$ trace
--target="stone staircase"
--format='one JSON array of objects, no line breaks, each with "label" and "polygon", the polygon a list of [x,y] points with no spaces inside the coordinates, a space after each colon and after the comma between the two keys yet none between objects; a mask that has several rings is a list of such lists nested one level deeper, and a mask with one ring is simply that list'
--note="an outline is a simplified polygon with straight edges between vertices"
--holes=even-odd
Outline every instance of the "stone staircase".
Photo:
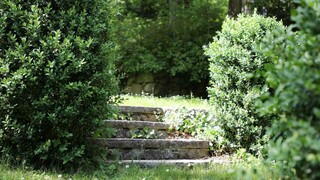
[{"label": "stone staircase", "polygon": [[133,163],[145,166],[156,166],[160,164],[192,165],[195,164],[206,164],[214,160],[218,161],[220,160],[209,158],[209,142],[207,141],[194,139],[174,138],[170,137],[171,130],[170,129],[170,125],[163,122],[161,122],[161,118],[164,114],[164,110],[160,108],[139,107],[125,106],[119,106],[120,113],[125,117],[125,120],[109,120],[105,121],[106,126],[114,128],[117,132],[113,138],[103,138],[97,139],[98,143],[104,146],[108,150],[109,154],[108,159],[115,159],[108,162],[113,162],[117,160],[122,163]]}]

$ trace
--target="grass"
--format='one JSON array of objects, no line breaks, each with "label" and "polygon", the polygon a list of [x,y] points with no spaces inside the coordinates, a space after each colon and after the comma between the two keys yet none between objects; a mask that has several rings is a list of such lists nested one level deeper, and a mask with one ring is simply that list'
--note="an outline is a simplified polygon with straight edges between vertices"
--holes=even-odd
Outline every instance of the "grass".
[{"label": "grass", "polygon": [[144,95],[139,96],[135,95],[121,95],[122,102],[118,105],[135,106],[158,107],[167,108],[178,108],[183,107],[192,109],[196,108],[205,109],[209,109],[210,107],[208,101],[206,100],[193,97],[189,98],[181,96],[165,97],[144,96]]},{"label": "grass", "polygon": [[81,180],[94,179],[96,175],[92,174],[79,173],[77,174],[66,174],[60,173],[53,171],[46,171],[34,170],[29,167],[23,167],[13,168],[1,162],[0,165],[0,179],[7,180],[60,180],[77,179]]},{"label": "grass", "polygon": [[49,180],[67,180],[71,179],[75,180],[96,179],[104,179],[127,180],[174,180],[178,179],[185,180],[201,180],[224,179],[280,179],[280,174],[276,170],[275,166],[269,166],[260,161],[252,163],[244,163],[246,162],[220,165],[214,164],[206,166],[184,167],[184,168],[173,166],[161,166],[154,168],[141,168],[136,166],[130,165],[119,167],[113,176],[105,176],[106,173],[102,171],[93,173],[88,173],[66,174],[54,172],[36,171],[24,168],[13,169],[4,165],[0,165],[0,175],[1,179],[8,180],[22,179],[25,180],[36,180],[40,179]]},{"label": "grass", "polygon": [[265,165],[251,167],[251,165],[244,163],[238,164],[212,165],[205,167],[201,166],[189,167],[180,168],[182,167],[162,166],[150,169],[144,169],[134,166],[130,168],[120,170],[117,177],[114,179],[121,180],[183,180],[203,180],[226,179],[279,179],[280,175],[273,169]]}]

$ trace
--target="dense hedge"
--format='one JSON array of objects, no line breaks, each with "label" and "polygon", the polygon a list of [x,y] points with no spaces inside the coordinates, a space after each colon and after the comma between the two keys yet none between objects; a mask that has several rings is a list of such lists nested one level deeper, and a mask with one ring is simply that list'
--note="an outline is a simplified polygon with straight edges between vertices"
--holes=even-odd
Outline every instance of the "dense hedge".
[{"label": "dense hedge", "polygon": [[227,4],[227,0],[214,0],[204,1],[200,0],[190,1],[172,1],[162,0],[158,1],[150,0],[140,0],[118,1],[112,0],[115,8],[114,10],[115,14],[113,29],[114,40],[118,46],[118,51],[119,59],[117,65],[119,73],[123,73],[127,76],[136,73],[146,72],[166,74],[170,77],[178,75],[183,76],[186,83],[192,81],[199,82],[208,80],[208,63],[207,59],[203,54],[202,46],[208,43],[217,30],[220,30],[222,22],[226,16]]},{"label": "dense hedge", "polygon": [[[284,175],[291,175],[293,177],[297,176],[302,179],[320,179],[320,117],[320,65],[320,5],[319,1],[299,0],[300,6],[291,18],[295,21],[295,25],[300,31],[296,32],[288,31],[289,36],[287,37],[286,33],[281,30],[275,31],[266,38],[262,46],[263,52],[276,62],[274,68],[269,69],[268,78],[268,84],[273,87],[276,91],[267,95],[260,112],[280,114],[281,118],[273,123],[271,131],[272,137],[269,149],[269,158],[283,164]],[[280,45],[275,45],[269,42],[284,42]],[[275,33],[278,38],[273,39]]]},{"label": "dense hedge", "polygon": [[223,137],[229,141],[227,145],[232,148],[238,147],[245,148],[251,152],[258,152],[267,139],[265,136],[266,128],[270,125],[273,118],[272,115],[261,116],[256,110],[255,104],[263,93],[270,90],[266,85],[264,77],[266,72],[265,67],[273,63],[270,60],[256,50],[256,45],[261,42],[267,31],[279,28],[285,29],[282,23],[278,22],[274,19],[270,18],[266,18],[256,14],[251,15],[240,15],[236,20],[228,18],[223,24],[222,29],[205,50],[205,54],[209,56],[210,66],[210,73],[211,81],[208,89],[211,102],[213,106],[213,113],[216,119],[216,126],[220,127],[223,131]]},{"label": "dense hedge", "polygon": [[62,167],[81,164],[93,155],[86,143],[86,137],[92,136],[104,119],[110,115],[112,101],[110,97],[116,93],[115,79],[113,73],[113,63],[108,57],[109,46],[107,32],[108,28],[107,24],[108,16],[107,3],[103,0],[0,0],[0,7],[0,149],[0,154],[13,162],[19,163],[24,162],[36,165],[52,165]]}]

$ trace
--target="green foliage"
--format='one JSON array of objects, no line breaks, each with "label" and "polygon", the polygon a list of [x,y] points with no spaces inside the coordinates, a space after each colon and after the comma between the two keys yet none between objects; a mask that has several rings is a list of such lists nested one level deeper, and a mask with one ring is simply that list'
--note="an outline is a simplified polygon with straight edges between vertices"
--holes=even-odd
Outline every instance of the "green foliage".
[{"label": "green foliage", "polygon": [[266,127],[270,126],[273,118],[272,115],[261,116],[256,110],[255,104],[263,93],[270,91],[264,80],[266,66],[272,65],[272,62],[262,54],[255,50],[255,45],[261,42],[267,31],[277,28],[285,29],[282,24],[271,18],[266,18],[256,14],[251,16],[240,15],[237,20],[231,19],[227,19],[222,26],[222,31],[218,35],[214,37],[214,41],[205,49],[205,54],[209,57],[210,65],[211,85],[208,89],[210,98],[213,108],[213,113],[216,119],[215,124],[223,130],[223,136],[231,143],[227,145],[231,148],[239,147],[247,149],[250,152],[256,152],[263,147],[259,144],[264,144],[268,138],[265,135]]},{"label": "green foliage", "polygon": [[255,1],[250,1],[249,4],[250,8],[255,9],[260,13],[266,15],[270,17],[275,17],[279,20],[282,20],[285,25],[289,25],[293,23],[291,19],[290,18],[290,12],[297,7],[297,4],[293,2],[295,1],[293,0],[253,0]]},{"label": "green foliage", "polygon": [[149,139],[153,139],[157,138],[156,133],[155,135],[155,130],[152,130],[146,127],[142,128],[144,129],[134,129],[133,132],[135,133],[132,133],[132,138],[138,138]]},{"label": "green foliage", "polygon": [[113,63],[108,57],[109,46],[107,42],[107,21],[108,14],[106,1],[100,0],[84,0],[76,1],[62,0],[58,1],[52,0],[0,0],[0,7],[0,142],[0,154],[13,162],[18,164],[24,162],[39,166],[51,165],[62,168],[69,167],[82,164],[95,154],[88,144],[86,138],[96,134],[98,128],[104,119],[108,117],[112,109],[110,105],[114,102],[109,98],[116,93],[115,79],[113,73]]},{"label": "green foliage", "polygon": [[181,132],[187,133],[193,136],[202,135],[204,131],[208,128],[207,126],[211,124],[209,122],[212,120],[209,113],[202,109],[192,109],[182,108],[178,108],[176,109],[171,109],[166,111],[163,120],[168,123],[172,125],[177,130]]},{"label": "green foliage", "polygon": [[113,36],[118,46],[120,55],[117,67],[120,73],[124,73],[128,75],[141,72],[164,73],[170,76],[183,75],[186,81],[199,81],[208,79],[208,63],[207,59],[203,54],[202,45],[208,43],[214,33],[220,29],[223,20],[226,14],[227,0],[214,0],[204,1],[200,0],[192,1],[172,1],[162,0],[158,1],[150,0],[131,0],[127,1],[113,1],[116,8],[114,11],[116,13],[113,26]]},{"label": "green foliage", "polygon": [[[283,169],[285,174],[290,175],[295,175],[303,179],[319,179],[320,175],[319,171],[320,167],[320,109],[320,70],[320,32],[318,27],[320,26],[320,5],[319,1],[305,0],[298,1],[301,5],[294,14],[292,18],[296,22],[295,26],[301,31],[295,32],[289,31],[290,38],[285,38],[285,33],[279,30],[274,32],[280,38],[272,39],[268,36],[263,44],[265,53],[276,62],[274,69],[270,69],[268,75],[268,83],[277,91],[267,94],[261,112],[268,113],[279,113],[281,118],[273,124],[271,131],[272,137],[269,149],[269,158],[275,160],[284,164]],[[280,47],[270,43],[273,41],[284,41]]]},{"label": "green foliage", "polygon": [[222,129],[215,124],[216,119],[215,119],[213,114],[209,111],[204,109],[188,109],[184,107],[182,108],[175,108],[166,110],[163,120],[167,123],[171,124],[172,128],[179,133],[184,133],[191,136],[199,139],[203,139],[211,141],[210,146],[210,150],[216,155],[220,155],[226,151],[228,142],[227,139],[224,138]]}]

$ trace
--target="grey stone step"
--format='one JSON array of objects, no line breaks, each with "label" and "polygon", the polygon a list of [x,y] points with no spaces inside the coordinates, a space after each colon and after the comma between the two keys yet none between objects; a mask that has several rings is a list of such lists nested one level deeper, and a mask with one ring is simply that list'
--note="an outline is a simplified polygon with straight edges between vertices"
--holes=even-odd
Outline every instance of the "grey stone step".
[{"label": "grey stone step", "polygon": [[157,121],[161,121],[164,111],[162,108],[147,107],[135,106],[118,106],[119,110],[122,117],[128,120],[150,121],[156,122]]},{"label": "grey stone step", "polygon": [[163,139],[168,137],[168,131],[170,127],[170,125],[162,122],[158,122],[140,121],[135,121],[115,120],[108,120],[104,123],[109,127],[111,127],[116,129],[116,133],[114,137],[121,138],[144,138],[153,139],[158,138]]},{"label": "grey stone step", "polygon": [[129,160],[137,160],[144,159],[148,160],[169,159],[193,159],[204,158],[209,156],[209,142],[207,141],[191,139],[139,139],[117,138],[101,138],[95,140],[95,141],[108,149],[109,153],[108,158],[114,159]]},{"label": "grey stone step", "polygon": [[157,122],[141,121],[137,121],[131,120],[133,121],[125,120],[109,120],[105,121],[105,124],[111,127],[116,128],[133,129],[141,129],[146,128],[158,130],[168,130],[170,127],[170,125],[166,123],[162,122]]},{"label": "grey stone step", "polygon": [[110,149],[108,150],[109,154],[108,158],[112,159],[131,160],[152,160],[171,159],[192,159],[205,158],[209,156],[209,152],[208,149],[173,149],[167,148],[169,149]]},{"label": "grey stone step", "polygon": [[135,106],[119,106],[119,108],[120,112],[127,113],[147,113],[145,114],[152,113],[156,113],[163,114],[164,112],[165,111],[161,108],[159,107],[151,107]]},{"label": "grey stone step", "polygon": [[231,163],[231,161],[229,157],[227,156],[219,156],[221,157],[216,157],[201,159],[180,159],[160,160],[122,160],[118,161],[112,160],[108,160],[107,163],[116,163],[124,165],[138,165],[142,167],[154,167],[164,165],[186,166],[204,165],[215,164],[222,164]]},{"label": "grey stone step", "polygon": [[142,149],[140,148],[147,149],[199,149],[209,149],[209,143],[208,141],[192,139],[138,139],[118,138],[99,138],[95,141],[106,147],[112,149],[116,148],[121,149]]}]

